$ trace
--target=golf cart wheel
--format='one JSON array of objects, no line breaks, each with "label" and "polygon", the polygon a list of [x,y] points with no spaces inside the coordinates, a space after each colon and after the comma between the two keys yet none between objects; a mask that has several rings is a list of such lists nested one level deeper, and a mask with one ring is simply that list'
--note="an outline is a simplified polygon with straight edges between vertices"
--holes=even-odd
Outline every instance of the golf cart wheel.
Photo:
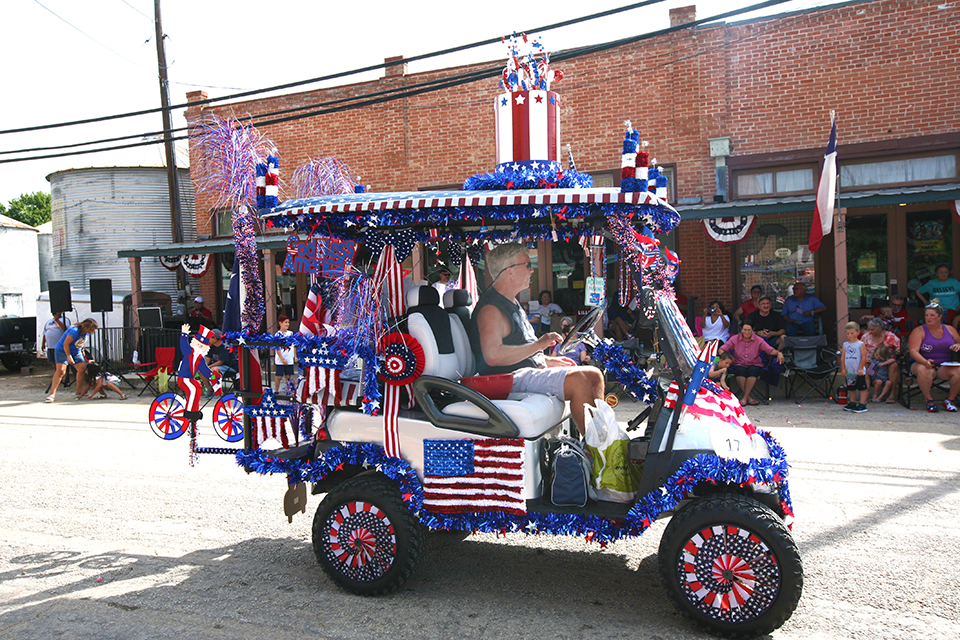
[{"label": "golf cart wheel", "polygon": [[213,421],[216,434],[222,439],[228,442],[237,442],[243,438],[243,403],[233,394],[226,394],[216,402],[213,414]]},{"label": "golf cart wheel", "polygon": [[151,429],[155,435],[166,440],[172,440],[181,436],[186,430],[188,423],[184,415],[184,406],[176,394],[166,393],[157,397],[150,406],[149,422]]},{"label": "golf cart wheel", "polygon": [[682,614],[714,633],[727,637],[750,637],[769,633],[781,626],[793,613],[801,595],[803,580],[802,562],[792,535],[776,514],[750,497],[732,494],[717,494],[696,499],[680,510],[668,524],[659,547],[659,570],[667,595]]},{"label": "golf cart wheel", "polygon": [[320,504],[313,523],[313,547],[318,561],[325,572],[343,589],[359,595],[380,595],[394,591],[409,579],[423,556],[426,539],[426,530],[404,504],[397,485],[382,475],[362,475],[347,480],[331,491]]},{"label": "golf cart wheel", "polygon": [[605,395],[605,402],[612,408],[617,407],[620,401],[618,395],[612,392]]}]

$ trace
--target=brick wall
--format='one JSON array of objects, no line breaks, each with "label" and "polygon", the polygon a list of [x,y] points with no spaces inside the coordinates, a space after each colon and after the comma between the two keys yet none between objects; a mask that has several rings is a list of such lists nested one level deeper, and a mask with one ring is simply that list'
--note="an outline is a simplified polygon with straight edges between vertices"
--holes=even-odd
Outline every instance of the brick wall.
[{"label": "brick wall", "polygon": [[[555,65],[567,76],[553,87],[561,96],[562,144],[572,143],[579,171],[618,170],[624,119],[630,119],[650,145],[648,151],[663,164],[676,164],[678,197],[711,200],[715,192],[714,163],[706,147],[708,138],[730,136],[734,156],[825,147],[831,109],[837,109],[841,145],[960,131],[957,91],[960,63],[954,44],[960,40],[960,4],[931,0],[874,0],[726,25],[694,28]],[[311,156],[335,155],[347,163],[373,190],[382,191],[461,183],[466,176],[490,169],[495,165],[493,104],[497,91],[496,78],[399,100],[260,128],[280,149],[282,179]],[[731,301],[731,250],[709,243],[699,221],[688,221],[677,230],[683,288],[688,295]],[[477,65],[404,76],[396,66],[381,80],[209,108],[209,112],[242,118],[276,110],[324,102],[440,78],[489,66]],[[198,233],[208,233],[209,198],[197,195]],[[673,21],[693,20],[693,7],[673,11]]]}]

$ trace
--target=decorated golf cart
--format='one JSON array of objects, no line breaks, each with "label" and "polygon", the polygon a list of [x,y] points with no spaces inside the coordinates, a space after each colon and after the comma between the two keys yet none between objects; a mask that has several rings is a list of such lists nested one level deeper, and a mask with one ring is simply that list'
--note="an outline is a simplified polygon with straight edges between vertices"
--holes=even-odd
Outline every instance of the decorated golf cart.
[{"label": "decorated golf cart", "polygon": [[[300,195],[327,194],[276,202],[277,159],[261,159],[259,186],[253,177],[232,188],[239,277],[245,294],[240,330],[225,332],[225,339],[240,350],[244,446],[235,450],[194,446],[196,453],[231,453],[247,472],[282,475],[288,483],[287,516],[305,509],[307,488],[324,495],[313,521],[313,544],[320,566],[339,586],[358,594],[382,594],[396,589],[413,575],[424,551],[427,530],[579,536],[602,545],[644,533],[658,518],[671,517],[658,550],[661,576],[666,592],[683,614],[721,635],[758,635],[777,629],[793,613],[802,591],[802,563],[789,529],[793,519],[785,452],[769,433],[756,430],[735,397],[705,377],[716,346],[699,347],[675,302],[672,282],[680,261],[654,239],[677,226],[680,215],[666,202],[665,181],[642,148],[639,133],[626,123],[620,189],[591,188],[591,178],[560,158],[559,97],[548,85],[559,77],[535,45],[515,38],[495,107],[498,163],[495,170],[468,178],[462,191],[364,194],[337,160],[316,160],[294,174]],[[576,241],[583,247],[595,276],[604,277],[606,239],[616,242],[620,304],[635,302],[657,335],[657,351],[648,362],[635,363],[619,344],[596,339],[593,328],[604,308],[602,294],[565,340],[561,352],[586,339],[593,344],[593,358],[634,397],[638,410],[627,452],[639,480],[635,499],[625,503],[589,499],[584,506],[557,506],[551,494],[551,465],[560,436],[571,433],[568,404],[551,395],[514,392],[477,373],[478,338],[471,313],[478,287],[474,266],[482,263],[484,251],[503,242]],[[261,333],[264,292],[257,276],[254,232],[261,227],[289,230],[286,270],[311,273],[312,285],[299,334]],[[207,145],[209,192],[224,191],[242,160],[254,159],[265,143],[253,130],[209,121],[198,125],[194,144]],[[443,292],[405,277],[402,264],[417,245],[446,249],[460,276]],[[292,348],[297,349],[299,373],[296,389],[277,395],[259,384],[255,349]]]}]

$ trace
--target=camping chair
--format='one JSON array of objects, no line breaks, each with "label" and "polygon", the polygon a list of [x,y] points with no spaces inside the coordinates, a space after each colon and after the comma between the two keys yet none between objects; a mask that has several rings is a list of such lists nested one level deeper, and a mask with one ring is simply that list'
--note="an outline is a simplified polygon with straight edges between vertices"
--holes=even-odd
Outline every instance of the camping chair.
[{"label": "camping chair", "polygon": [[170,376],[174,375],[174,368],[176,352],[176,347],[157,347],[155,350],[155,362],[145,363],[141,363],[135,366],[135,373],[145,384],[143,388],[138,395],[142,396],[148,389],[152,389],[155,395],[160,395],[161,391],[157,379],[163,375]]},{"label": "camping chair", "polygon": [[[800,404],[815,391],[825,398],[832,398],[833,388],[839,369],[839,352],[827,347],[827,339],[825,335],[814,336],[794,337],[786,336],[784,344],[784,366],[787,372],[785,391],[786,398],[792,395],[795,403]],[[804,384],[810,386],[801,398],[797,397]]]}]

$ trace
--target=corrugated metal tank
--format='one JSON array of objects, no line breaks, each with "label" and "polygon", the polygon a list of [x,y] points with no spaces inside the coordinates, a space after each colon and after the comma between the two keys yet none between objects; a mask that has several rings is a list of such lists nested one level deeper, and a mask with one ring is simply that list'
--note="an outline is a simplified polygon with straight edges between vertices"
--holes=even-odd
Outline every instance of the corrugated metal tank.
[{"label": "corrugated metal tank", "polygon": [[[73,288],[88,289],[90,279],[111,278],[114,291],[129,291],[131,287],[129,261],[116,255],[119,249],[172,244],[171,219],[166,171],[162,168],[141,167],[79,168],[55,172],[49,176],[51,195],[53,271],[56,279],[69,280]],[[175,299],[177,295],[175,273],[164,268],[154,256],[141,261],[142,290],[166,293]],[[188,170],[178,169],[184,242],[194,241],[196,237],[194,193]]]}]

